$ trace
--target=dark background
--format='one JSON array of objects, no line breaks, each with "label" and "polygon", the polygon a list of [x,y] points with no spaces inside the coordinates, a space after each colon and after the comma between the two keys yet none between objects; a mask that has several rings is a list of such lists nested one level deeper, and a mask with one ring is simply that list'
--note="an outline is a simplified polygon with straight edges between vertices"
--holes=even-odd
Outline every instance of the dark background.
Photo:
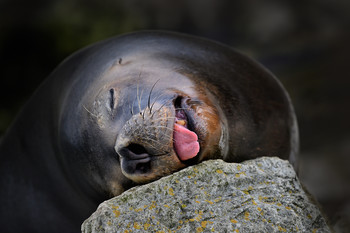
[{"label": "dark background", "polygon": [[50,0],[0,0],[0,136],[4,133],[21,107],[46,76],[66,57],[76,50],[97,41],[126,32],[147,29],[162,29],[178,31],[209,38],[225,43],[258,60],[274,73],[282,81],[289,93],[295,106],[300,129],[301,145],[301,165],[300,178],[321,204],[335,229],[339,232],[349,226],[350,214],[350,91],[349,53],[350,49],[350,0],[307,0],[301,1],[289,0],[263,1],[247,0],[243,1],[221,0],[119,0]]}]

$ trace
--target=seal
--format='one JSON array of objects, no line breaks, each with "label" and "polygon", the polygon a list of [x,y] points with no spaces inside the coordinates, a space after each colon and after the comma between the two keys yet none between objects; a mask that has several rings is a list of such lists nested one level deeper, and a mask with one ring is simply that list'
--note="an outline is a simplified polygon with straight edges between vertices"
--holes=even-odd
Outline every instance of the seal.
[{"label": "seal", "polygon": [[78,232],[81,224],[96,208],[100,202],[138,184],[149,182],[204,160],[220,158],[230,162],[237,162],[262,156],[278,156],[295,163],[298,146],[298,133],[296,119],[291,102],[285,90],[277,79],[258,63],[225,45],[205,39],[171,32],[147,31],[123,35],[100,42],[75,53],[56,68],[27,103],[1,142],[0,153],[0,185],[1,209],[0,224],[3,232]]}]

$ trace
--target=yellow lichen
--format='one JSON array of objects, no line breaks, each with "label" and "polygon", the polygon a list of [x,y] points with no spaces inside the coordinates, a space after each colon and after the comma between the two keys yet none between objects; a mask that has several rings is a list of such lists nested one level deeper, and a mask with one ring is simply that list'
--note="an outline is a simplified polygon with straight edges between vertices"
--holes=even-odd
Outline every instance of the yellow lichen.
[{"label": "yellow lichen", "polygon": [[247,221],[251,220],[249,218],[250,214],[247,210],[244,214],[244,219]]},{"label": "yellow lichen", "polygon": [[230,221],[235,224],[239,222],[238,221],[234,219],[231,219]]},{"label": "yellow lichen", "polygon": [[145,223],[143,226],[144,230],[148,230],[148,229],[151,225],[149,223]]},{"label": "yellow lichen", "polygon": [[286,229],[281,227],[282,226],[278,226],[278,230],[281,231],[286,232]]},{"label": "yellow lichen", "polygon": [[151,202],[153,203],[149,206],[149,210],[151,210],[155,208],[156,208],[156,202],[154,201]]},{"label": "yellow lichen", "polygon": [[202,227],[198,227],[196,230],[197,233],[202,232],[203,232],[203,228]]},{"label": "yellow lichen", "polygon": [[167,190],[169,191],[169,195],[174,196],[174,191],[171,187]]},{"label": "yellow lichen", "polygon": [[119,217],[120,215],[120,211],[118,210],[119,208],[119,206],[112,206],[112,210],[115,215],[115,217]]},{"label": "yellow lichen", "polygon": [[133,228],[134,227],[136,229],[141,229],[141,227],[139,223],[138,222],[134,222]]},{"label": "yellow lichen", "polygon": [[201,227],[204,228],[206,228],[206,225],[209,223],[206,221],[202,221],[201,223]]}]

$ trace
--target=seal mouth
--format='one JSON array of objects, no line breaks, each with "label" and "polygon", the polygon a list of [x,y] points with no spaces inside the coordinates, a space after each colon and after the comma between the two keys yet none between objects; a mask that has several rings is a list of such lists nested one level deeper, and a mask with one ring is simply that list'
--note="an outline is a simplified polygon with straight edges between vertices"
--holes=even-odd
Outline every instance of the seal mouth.
[{"label": "seal mouth", "polygon": [[188,114],[189,107],[185,103],[186,99],[180,96],[175,99],[174,103],[175,109],[175,119],[173,135],[173,142],[174,150],[179,159],[183,162],[188,161],[196,157],[199,153],[200,149],[200,145],[198,141],[198,136],[195,130],[193,123],[193,119],[191,118],[191,114]]}]

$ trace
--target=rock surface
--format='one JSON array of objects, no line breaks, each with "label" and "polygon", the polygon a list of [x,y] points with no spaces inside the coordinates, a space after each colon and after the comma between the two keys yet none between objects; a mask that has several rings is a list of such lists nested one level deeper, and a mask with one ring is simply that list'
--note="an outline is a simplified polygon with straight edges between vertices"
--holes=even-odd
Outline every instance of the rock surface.
[{"label": "rock surface", "polygon": [[152,183],[133,188],[116,197],[102,203],[95,212],[82,224],[82,232],[164,232],[330,232],[326,222],[316,204],[312,202],[303,189],[292,167],[289,162],[278,158],[265,157],[244,162],[240,164],[228,163],[218,160],[207,161],[195,166],[189,167]]}]

